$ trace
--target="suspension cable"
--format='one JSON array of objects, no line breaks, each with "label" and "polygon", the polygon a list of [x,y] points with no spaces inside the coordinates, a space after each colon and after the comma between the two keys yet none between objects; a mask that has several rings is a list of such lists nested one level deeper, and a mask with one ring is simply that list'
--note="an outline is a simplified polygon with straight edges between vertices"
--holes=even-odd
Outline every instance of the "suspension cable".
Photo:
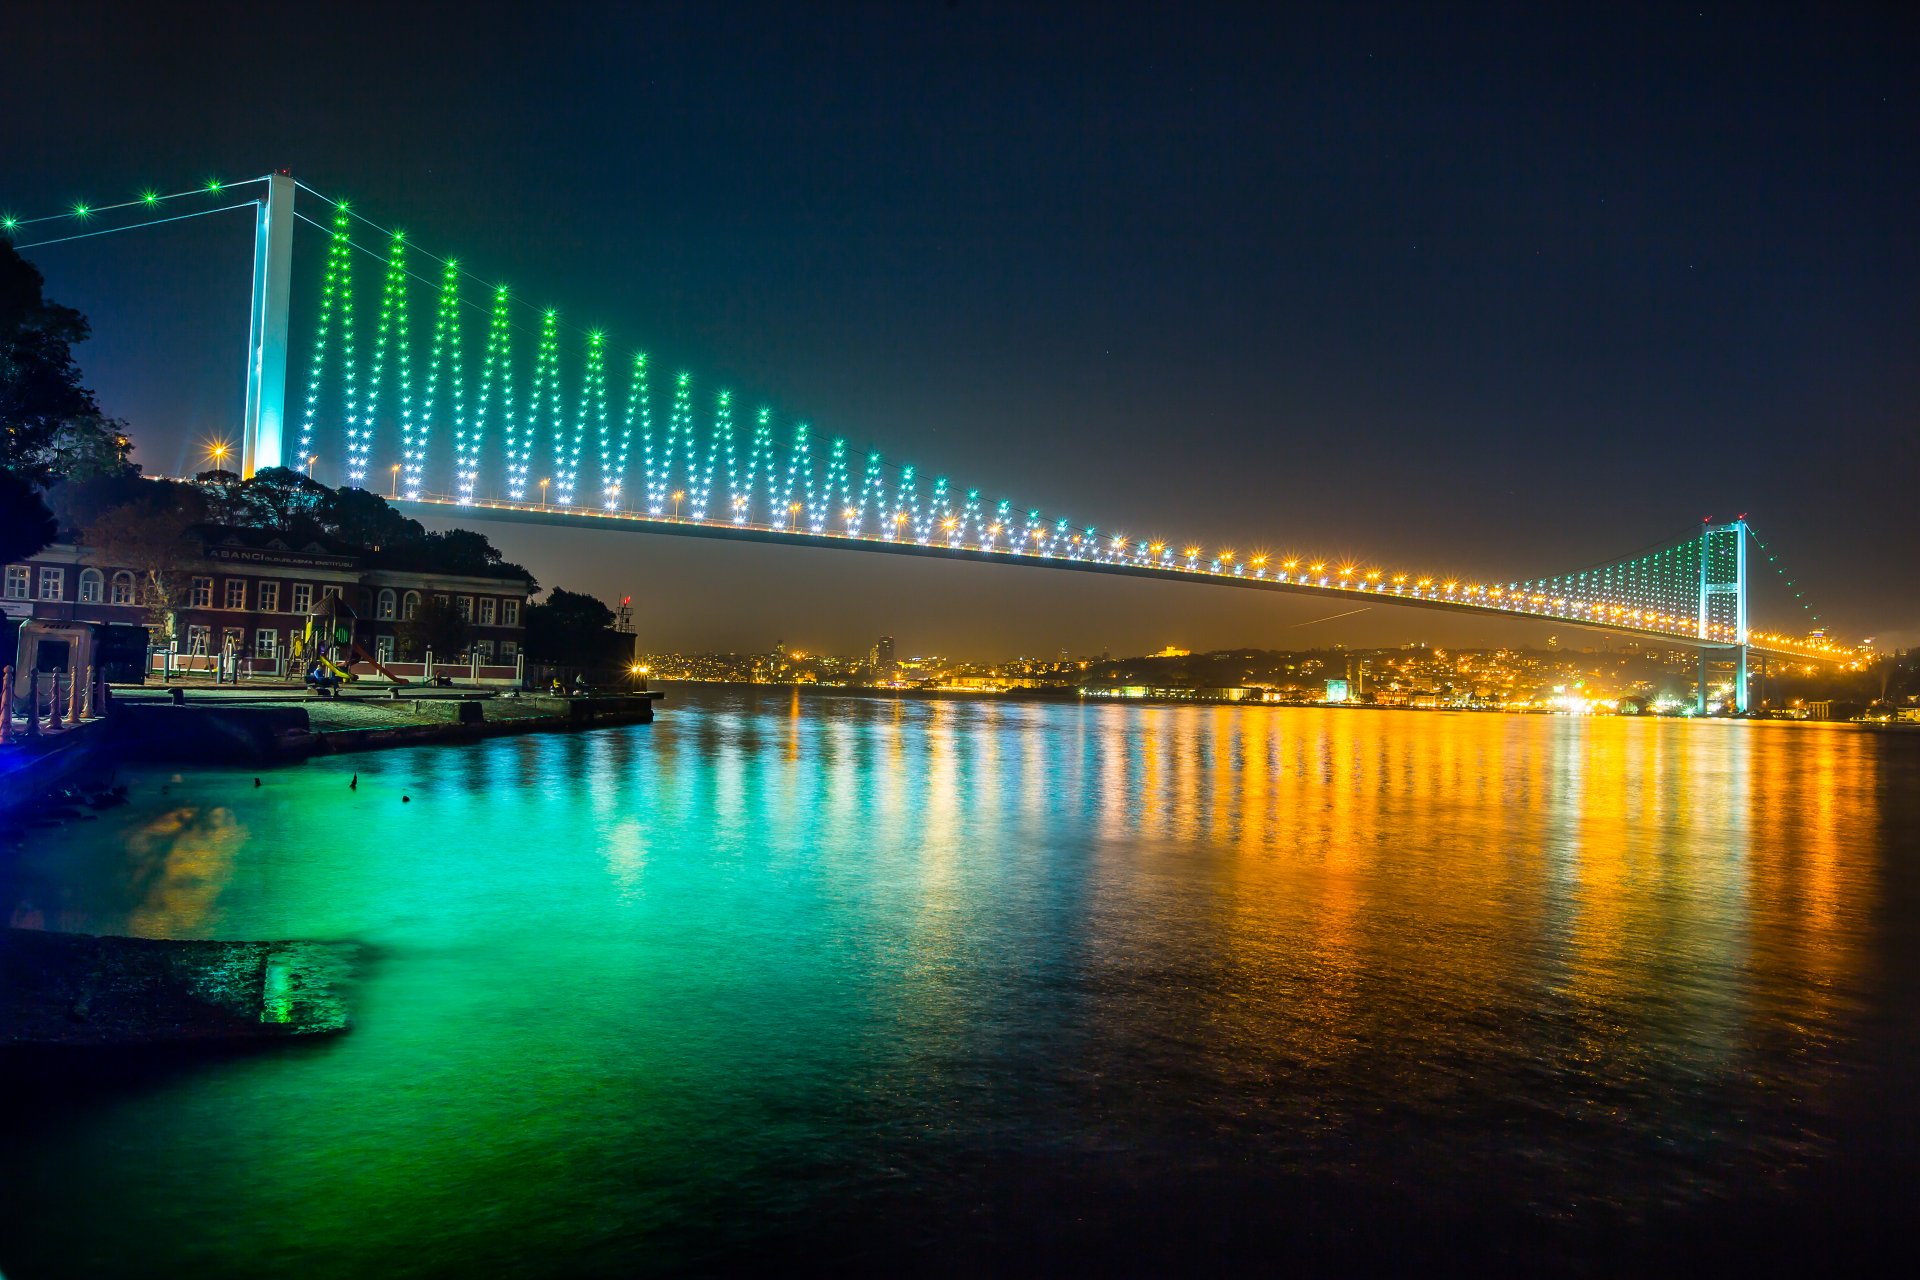
[{"label": "suspension cable", "polygon": [[198,211],[152,220],[146,222],[101,229],[42,240],[16,244],[15,249],[27,249],[91,238],[128,231],[140,230],[155,226],[246,208],[257,208],[259,201],[248,200],[218,208]]}]

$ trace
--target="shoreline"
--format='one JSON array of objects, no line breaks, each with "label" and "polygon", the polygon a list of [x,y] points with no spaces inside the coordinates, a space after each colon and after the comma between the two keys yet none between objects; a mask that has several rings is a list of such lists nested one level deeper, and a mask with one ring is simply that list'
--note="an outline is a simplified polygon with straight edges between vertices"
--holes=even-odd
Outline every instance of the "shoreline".
[{"label": "shoreline", "polygon": [[1203,697],[1145,696],[1116,697],[1081,694],[1077,688],[995,690],[928,687],[899,688],[786,681],[776,682],[701,680],[654,680],[661,687],[729,688],[795,692],[880,699],[1029,702],[1056,705],[1180,707],[1184,706],[1253,709],[1545,717],[1572,720],[1633,720],[1663,722],[1760,723],[1798,725],[1837,725],[1860,731],[1901,733],[1920,732],[1920,724],[1800,719],[1778,716],[1750,715],[1577,714],[1557,710],[1459,706],[1419,707],[1362,702],[1289,702]]}]

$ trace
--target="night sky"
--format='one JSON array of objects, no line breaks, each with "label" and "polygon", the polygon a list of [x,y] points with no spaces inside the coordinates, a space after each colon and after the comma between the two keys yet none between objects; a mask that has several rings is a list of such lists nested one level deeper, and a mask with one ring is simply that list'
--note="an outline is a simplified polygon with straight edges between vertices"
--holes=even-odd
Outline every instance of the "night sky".
[{"label": "night sky", "polygon": [[[513,6],[178,6],[10,4],[0,51],[0,208],[25,216],[283,167],[387,224],[700,379],[966,484],[1109,529],[1512,579],[1586,566],[1745,511],[1843,635],[1920,643],[1920,368],[1920,27],[1910,6],[1525,7],[1410,18],[1388,9],[1001,6],[958,4]],[[1011,567],[480,524],[547,585],[643,597],[647,648],[864,648],[884,630],[909,651],[968,656],[1409,641],[1543,640],[1550,629],[1383,608],[1327,623],[1327,602]],[[129,419],[150,472],[198,468],[195,440],[238,431],[252,230],[244,213],[30,252],[56,296],[93,317],[83,364],[107,411]],[[297,283],[311,289],[319,235],[298,241]],[[1757,624],[1790,622],[1777,587],[1756,606]]]}]

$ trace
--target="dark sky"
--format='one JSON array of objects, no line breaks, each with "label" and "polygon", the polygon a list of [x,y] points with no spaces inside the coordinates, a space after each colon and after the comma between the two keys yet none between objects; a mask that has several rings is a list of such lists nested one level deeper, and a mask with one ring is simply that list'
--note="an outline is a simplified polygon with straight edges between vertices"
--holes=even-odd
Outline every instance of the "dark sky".
[{"label": "dark sky", "polygon": [[[1428,18],[1361,6],[1007,7],[903,2],[884,5],[369,6],[12,4],[0,53],[0,206],[23,216],[286,166],[308,182],[675,367],[958,481],[1105,527],[1513,579],[1580,567],[1745,511],[1838,630],[1920,643],[1917,408],[1920,404],[1920,29],[1908,5],[1437,8]],[[1390,608],[1324,624],[1325,602],[1039,571],[649,537],[487,528],[548,585],[646,596],[649,647],[864,647],[885,630],[907,651],[999,653],[1543,637]],[[150,471],[194,466],[193,440],[235,431],[252,228],[237,215],[31,252],[55,294],[95,320],[83,361],[108,410],[130,419]],[[1777,592],[1757,606],[1757,623],[1788,621]]]}]

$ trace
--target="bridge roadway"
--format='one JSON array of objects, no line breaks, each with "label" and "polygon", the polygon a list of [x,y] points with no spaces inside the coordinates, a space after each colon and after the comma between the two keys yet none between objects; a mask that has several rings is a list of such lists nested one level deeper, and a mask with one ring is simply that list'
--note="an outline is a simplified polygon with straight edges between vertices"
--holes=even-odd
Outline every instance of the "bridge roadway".
[{"label": "bridge roadway", "polygon": [[[389,504],[410,514],[445,518],[456,513],[511,523],[613,529],[672,535],[1016,565],[1309,595],[1321,598],[1532,620],[1706,651],[1737,653],[1740,647],[1730,636],[1702,638],[1696,634],[1581,617],[1568,613],[1438,597],[1401,584],[1369,585],[1300,580],[1298,575],[1259,576],[1175,565],[1153,566],[1038,554],[1009,549],[892,539],[833,531],[801,531],[760,524],[536,503],[476,499],[468,503],[435,494],[414,498],[388,497]],[[1748,651],[1806,660],[1846,662],[1856,655],[1838,645],[1820,649],[1807,642],[1750,632]]]}]

